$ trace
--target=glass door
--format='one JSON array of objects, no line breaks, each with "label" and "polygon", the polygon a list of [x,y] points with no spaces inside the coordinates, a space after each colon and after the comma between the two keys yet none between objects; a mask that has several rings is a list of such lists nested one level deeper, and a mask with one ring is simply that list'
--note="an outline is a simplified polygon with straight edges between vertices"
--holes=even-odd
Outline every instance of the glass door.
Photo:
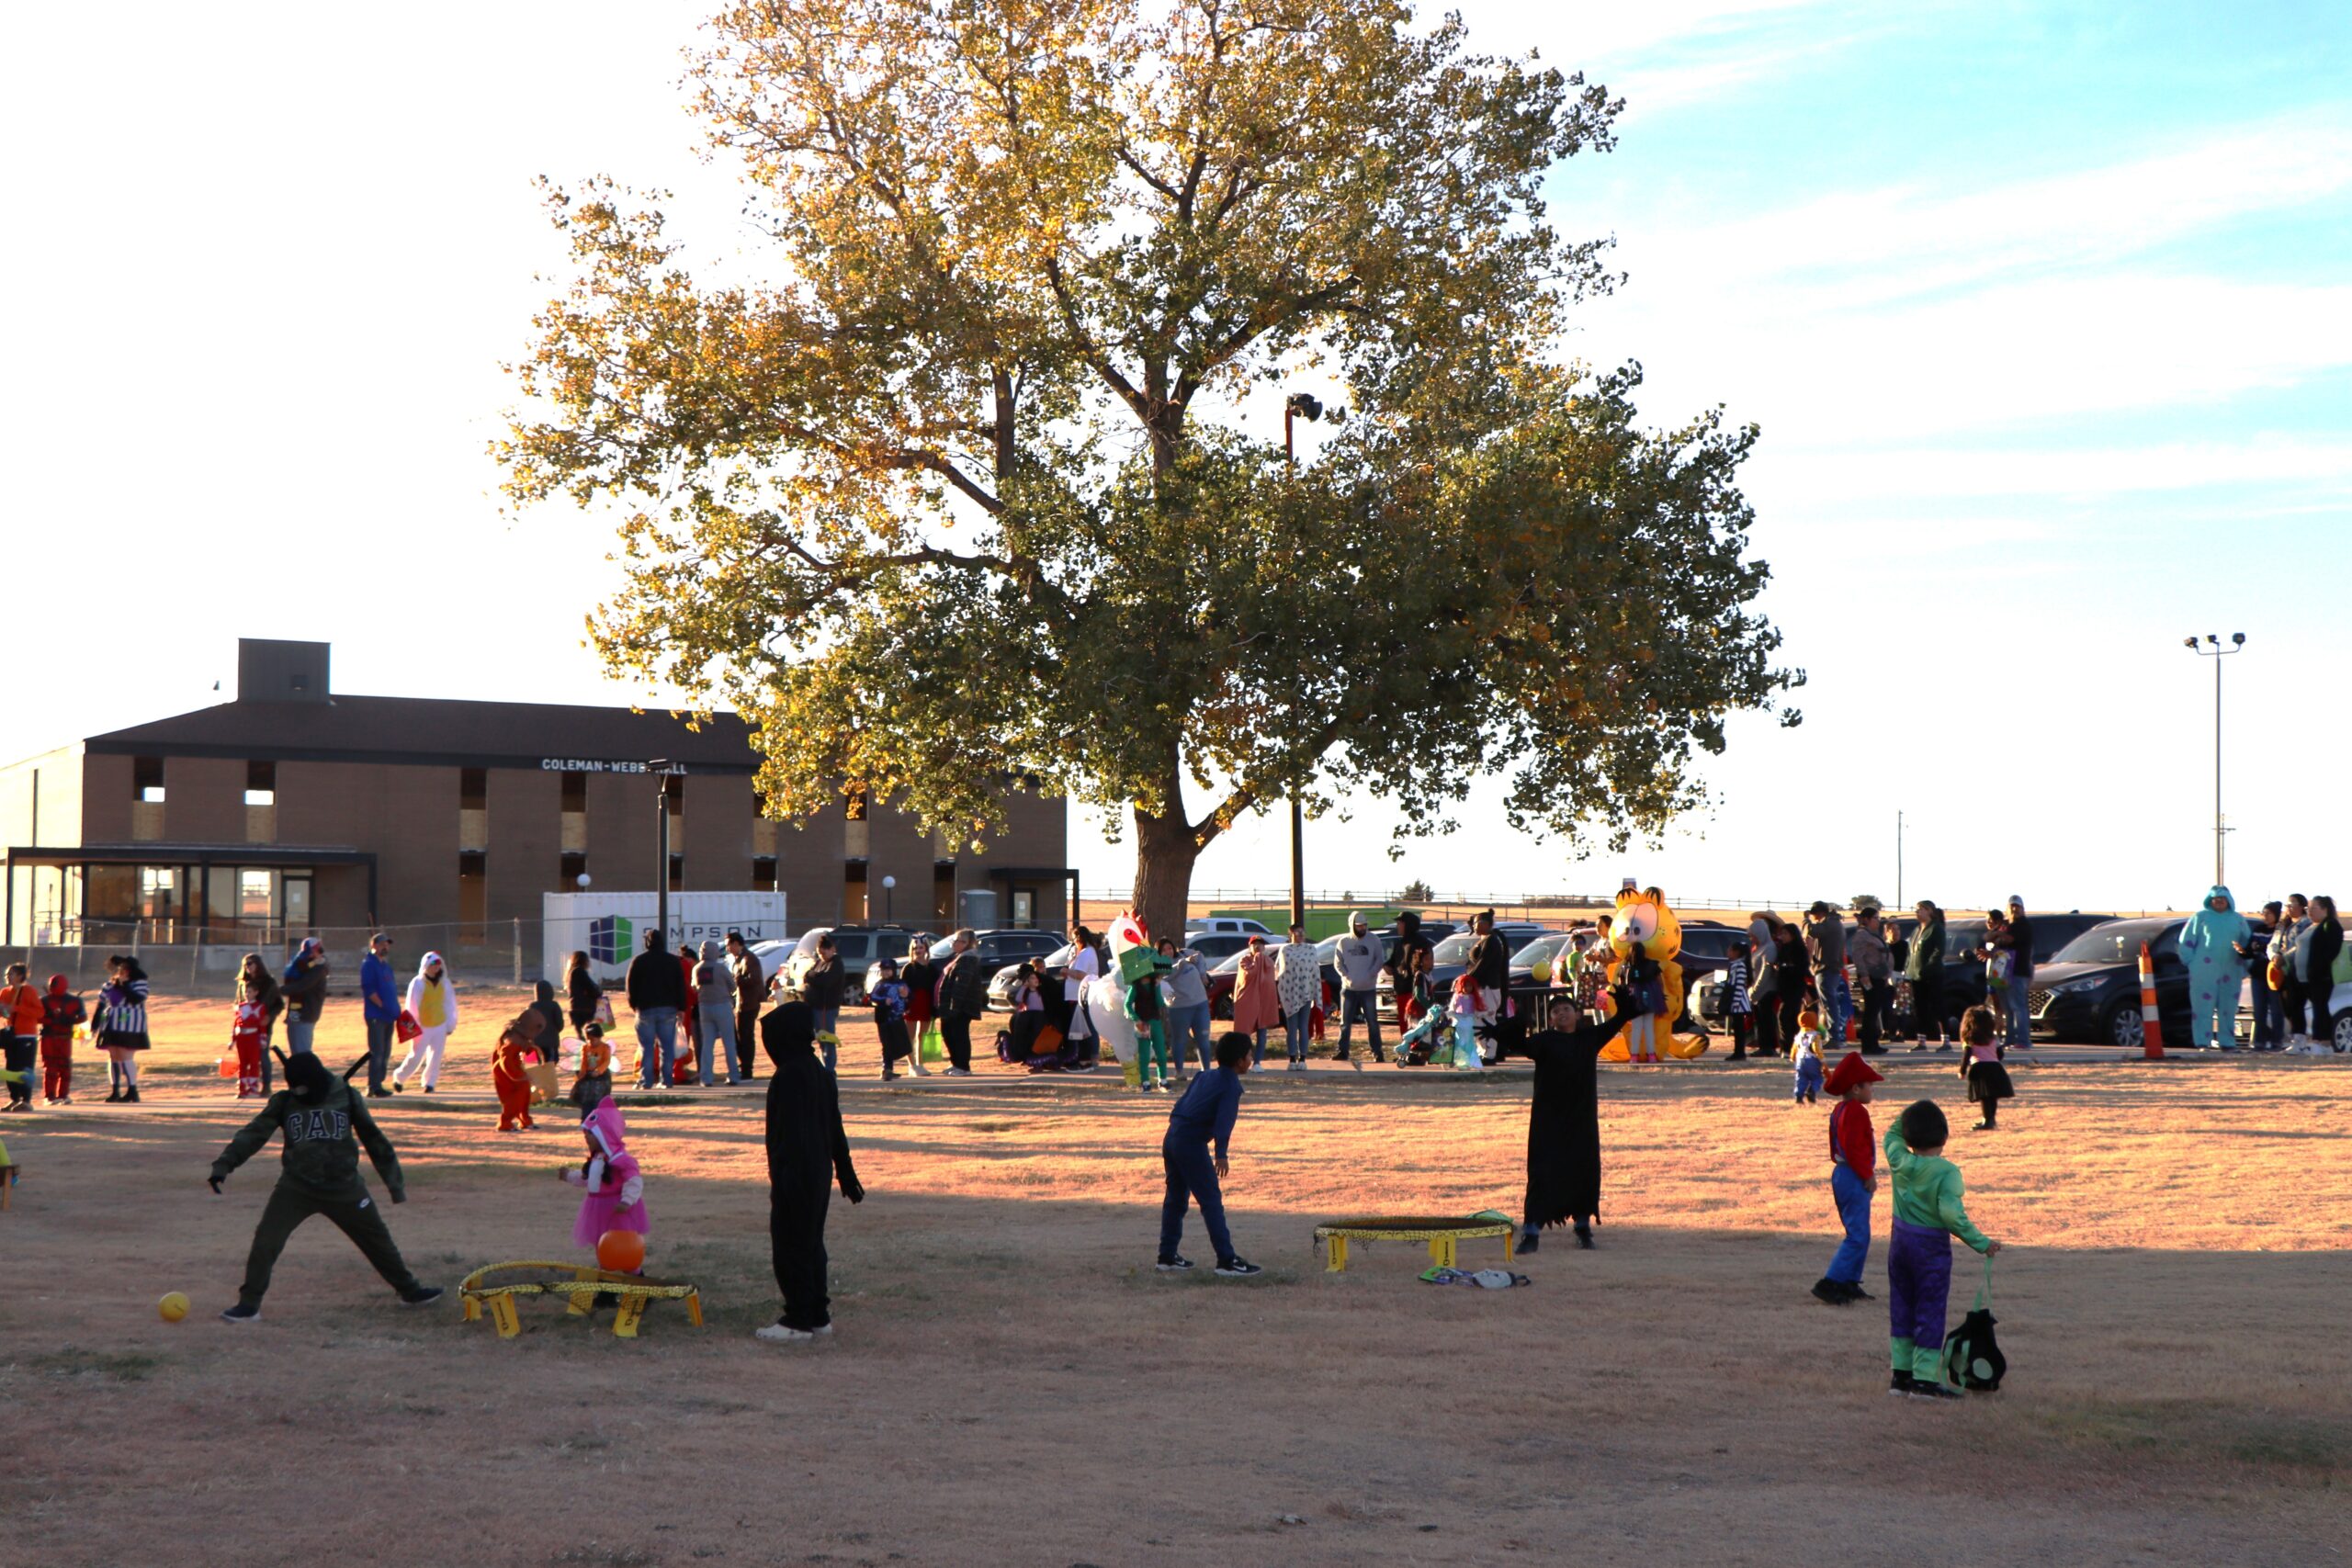
[{"label": "glass door", "polygon": [[287,931],[290,934],[308,932],[311,926],[312,882],[311,875],[305,873],[288,873],[283,878],[284,922]]}]

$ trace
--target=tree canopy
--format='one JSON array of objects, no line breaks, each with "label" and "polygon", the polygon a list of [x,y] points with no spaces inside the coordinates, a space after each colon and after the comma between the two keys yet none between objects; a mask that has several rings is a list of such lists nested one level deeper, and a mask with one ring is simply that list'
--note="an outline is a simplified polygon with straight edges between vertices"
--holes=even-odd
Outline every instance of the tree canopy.
[{"label": "tree canopy", "polygon": [[[514,498],[622,502],[624,584],[591,628],[606,663],[734,705],[755,727],[770,809],[806,817],[854,792],[893,800],[966,843],[985,838],[1011,779],[1133,815],[1138,901],[1156,926],[1178,921],[1194,858],[1240,815],[1300,789],[1317,807],[1364,794],[1397,800],[1410,830],[1432,830],[1480,775],[1506,774],[1514,823],[1623,843],[1699,799],[1692,753],[1722,750],[1726,715],[1769,705],[1798,678],[1776,669],[1736,471],[1757,437],[1710,410],[1663,431],[1640,423],[1635,367],[1592,374],[1558,355],[1576,301],[1613,286],[1603,243],[1554,232],[1542,186],[1563,159],[1608,149],[1619,104],[1578,76],[1471,52],[1458,18],[1425,25],[1392,0],[768,0],[713,19],[688,76],[714,156],[741,164],[749,221],[773,250],[756,285],[696,272],[657,205],[605,177],[548,195],[575,267],[515,370],[525,398],[499,450]],[[1339,385],[1347,407],[1295,468],[1274,438],[1287,378]]]}]

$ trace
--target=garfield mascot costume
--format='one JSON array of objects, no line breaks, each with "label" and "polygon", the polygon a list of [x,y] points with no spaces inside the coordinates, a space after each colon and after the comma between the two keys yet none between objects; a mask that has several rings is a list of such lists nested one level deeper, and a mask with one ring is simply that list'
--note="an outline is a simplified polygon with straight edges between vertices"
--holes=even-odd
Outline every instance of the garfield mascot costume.
[{"label": "garfield mascot costume", "polygon": [[1657,887],[1637,891],[1630,877],[1616,897],[1616,911],[1609,929],[1611,981],[1633,986],[1646,1002],[1644,1015],[1633,1021],[1602,1054],[1606,1058],[1647,1063],[1694,1056],[1707,1048],[1702,1035],[1688,1043],[1678,1040],[1672,1031],[1684,1008],[1684,977],[1679,960],[1681,945],[1680,923]]}]

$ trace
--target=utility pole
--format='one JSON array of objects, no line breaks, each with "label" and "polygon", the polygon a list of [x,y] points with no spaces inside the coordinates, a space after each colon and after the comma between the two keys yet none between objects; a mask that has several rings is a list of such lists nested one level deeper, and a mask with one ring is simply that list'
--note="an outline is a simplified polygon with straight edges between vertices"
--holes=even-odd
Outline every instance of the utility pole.
[{"label": "utility pole", "polygon": [[655,759],[649,762],[647,769],[657,776],[657,863],[655,882],[657,910],[657,930],[662,932],[665,951],[670,921],[670,875],[672,858],[670,812],[671,778],[684,772],[684,765],[665,759]]},{"label": "utility pole", "polygon": [[2218,635],[2207,634],[2200,648],[2199,639],[2193,635],[2184,638],[2184,646],[2200,657],[2212,660],[2214,673],[2214,819],[2215,886],[2224,885],[2224,837],[2226,830],[2222,809],[2222,689],[2221,659],[2243,650],[2246,637],[2241,632],[2233,634],[2232,646],[2223,647]]},{"label": "utility pole", "polygon": [[1905,818],[1904,812],[1898,808],[1897,818],[1895,885],[1896,890],[1894,908],[1898,913],[1906,908],[1903,898],[1904,862],[1904,839]]},{"label": "utility pole", "polygon": [[[1299,792],[1303,780],[1294,784],[1290,800],[1291,839],[1291,925],[1304,928],[1306,921],[1303,861],[1303,811]],[[1294,421],[1297,416],[1317,423],[1324,410],[1319,400],[1307,393],[1292,393],[1286,398],[1283,415],[1285,466],[1295,468]]]}]

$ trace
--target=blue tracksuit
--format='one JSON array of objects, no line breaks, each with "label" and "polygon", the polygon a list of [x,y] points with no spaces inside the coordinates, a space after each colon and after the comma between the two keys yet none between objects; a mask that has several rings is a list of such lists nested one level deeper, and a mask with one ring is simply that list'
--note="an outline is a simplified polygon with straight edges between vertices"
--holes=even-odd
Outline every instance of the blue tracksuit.
[{"label": "blue tracksuit", "polygon": [[1171,1111],[1161,1150],[1166,1181],[1159,1256],[1163,1262],[1177,1256],[1189,1201],[1197,1201],[1219,1264],[1235,1257],[1225,1219],[1219,1183],[1209,1151],[1213,1144],[1216,1159],[1226,1158],[1243,1089],[1238,1074],[1219,1066],[1197,1074]]}]

